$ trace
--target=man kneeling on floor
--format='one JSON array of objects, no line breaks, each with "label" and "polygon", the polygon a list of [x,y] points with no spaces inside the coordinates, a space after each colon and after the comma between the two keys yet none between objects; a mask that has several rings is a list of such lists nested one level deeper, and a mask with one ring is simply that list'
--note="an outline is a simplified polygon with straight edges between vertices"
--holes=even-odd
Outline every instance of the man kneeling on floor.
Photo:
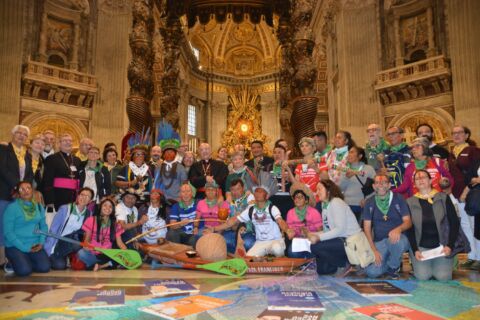
[{"label": "man kneeling on floor", "polygon": [[375,177],[374,182],[375,195],[367,199],[363,212],[364,228],[365,234],[375,255],[375,262],[366,267],[367,276],[373,278],[379,277],[385,274],[392,279],[399,279],[398,271],[401,265],[403,253],[409,249],[409,242],[404,232],[409,229],[412,225],[409,208],[406,202],[400,194],[390,192],[390,180],[388,176],[380,174]]},{"label": "man kneeling on floor", "polygon": [[270,254],[277,256],[283,256],[286,248],[282,233],[286,231],[288,227],[282,218],[279,209],[268,201],[268,188],[264,186],[258,186],[253,188],[254,192],[255,203],[247,208],[242,213],[235,217],[230,219],[224,224],[210,228],[210,232],[222,231],[233,227],[241,223],[245,223],[251,221],[253,224],[256,236],[256,241],[252,248],[247,252],[247,256],[264,256]]}]

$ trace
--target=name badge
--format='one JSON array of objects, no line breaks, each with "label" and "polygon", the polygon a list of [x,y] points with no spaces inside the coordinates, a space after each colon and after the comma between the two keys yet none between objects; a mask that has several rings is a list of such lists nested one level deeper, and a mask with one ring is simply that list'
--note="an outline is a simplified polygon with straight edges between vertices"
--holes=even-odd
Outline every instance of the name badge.
[{"label": "name badge", "polygon": [[468,157],[468,154],[463,153],[465,154],[460,154],[460,156],[467,157]]},{"label": "name badge", "polygon": [[72,165],[71,164],[70,169],[72,172],[76,172],[77,170],[76,166]]}]

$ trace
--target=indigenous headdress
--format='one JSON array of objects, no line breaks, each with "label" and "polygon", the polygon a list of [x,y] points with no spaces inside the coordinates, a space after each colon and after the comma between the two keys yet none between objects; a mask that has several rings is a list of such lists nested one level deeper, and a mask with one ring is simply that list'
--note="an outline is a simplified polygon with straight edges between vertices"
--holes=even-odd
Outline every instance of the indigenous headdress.
[{"label": "indigenous headdress", "polygon": [[145,129],[147,130],[143,129],[141,133],[136,133],[129,137],[128,142],[128,146],[131,151],[138,149],[142,150],[146,152],[147,152],[150,145],[151,136],[150,135],[150,128]]},{"label": "indigenous headdress", "polygon": [[172,125],[163,120],[158,124],[157,131],[157,144],[161,147],[163,151],[167,149],[173,149],[175,152],[179,148],[180,144],[180,137],[178,133],[173,129]]}]

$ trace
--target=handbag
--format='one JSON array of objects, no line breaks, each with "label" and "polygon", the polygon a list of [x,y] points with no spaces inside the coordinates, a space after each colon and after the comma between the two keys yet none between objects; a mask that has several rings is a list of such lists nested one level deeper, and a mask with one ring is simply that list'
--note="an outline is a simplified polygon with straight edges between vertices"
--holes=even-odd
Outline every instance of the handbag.
[{"label": "handbag", "polygon": [[361,231],[357,233],[350,236],[344,240],[345,250],[350,264],[355,265],[359,265],[363,268],[369,265],[375,261],[375,256],[373,251],[364,232]]},{"label": "handbag", "polygon": [[[451,254],[447,258],[453,258],[456,254],[464,252],[469,253],[471,249],[469,241],[462,229],[459,224],[459,230],[457,238],[451,250]],[[440,224],[441,232],[443,233],[444,239],[448,239],[450,230],[450,224],[447,217],[446,210],[446,205],[444,201],[443,205],[445,209],[445,214]]]},{"label": "handbag", "polygon": [[45,209],[45,217],[46,223],[48,227],[49,230],[50,228],[50,227],[56,214],[56,211],[54,205],[47,205]]},{"label": "handbag", "polygon": [[480,215],[480,188],[474,188],[470,190],[469,189],[465,202],[465,209],[466,213],[470,216],[473,216]]},{"label": "handbag", "polygon": [[356,174],[355,176],[359,182],[362,186],[361,190],[365,198],[374,192],[373,183],[374,185],[374,179],[367,177],[367,178],[364,184]]}]

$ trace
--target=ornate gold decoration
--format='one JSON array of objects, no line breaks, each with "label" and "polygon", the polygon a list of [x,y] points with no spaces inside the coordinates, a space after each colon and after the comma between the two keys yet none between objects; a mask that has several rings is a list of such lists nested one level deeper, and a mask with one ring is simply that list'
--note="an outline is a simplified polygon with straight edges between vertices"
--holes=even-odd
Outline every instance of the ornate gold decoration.
[{"label": "ornate gold decoration", "polygon": [[152,11],[153,4],[145,0],[135,0],[133,3],[133,26],[130,35],[130,46],[132,54],[132,59],[128,68],[128,78],[130,85],[130,92],[127,101],[127,113],[129,120],[129,132],[140,132],[147,127],[152,127],[152,117],[149,107],[153,94],[154,87],[152,73],[154,59],[153,48],[153,35],[154,23]]},{"label": "ornate gold decoration", "polygon": [[265,142],[266,143],[268,140],[267,136],[262,133],[261,119],[261,115],[259,107],[260,96],[258,90],[243,84],[243,86],[228,90],[229,95],[228,98],[230,105],[227,118],[227,130],[223,134],[222,145],[227,147],[229,152],[233,152],[235,144],[241,144],[245,145],[248,152],[251,141],[258,140]]}]

